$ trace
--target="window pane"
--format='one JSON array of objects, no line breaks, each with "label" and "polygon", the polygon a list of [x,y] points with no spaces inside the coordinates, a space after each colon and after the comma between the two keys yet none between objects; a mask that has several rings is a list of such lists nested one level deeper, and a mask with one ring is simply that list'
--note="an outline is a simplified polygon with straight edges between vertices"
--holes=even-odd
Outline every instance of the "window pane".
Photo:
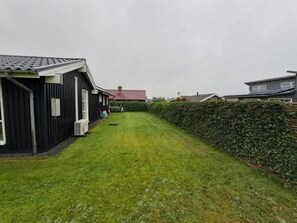
[{"label": "window pane", "polygon": [[82,102],[82,111],[84,112],[86,109],[86,103],[84,102]]},{"label": "window pane", "polygon": [[87,119],[87,115],[86,111],[83,111],[82,114],[82,119]]},{"label": "window pane", "polygon": [[82,93],[82,100],[85,101],[86,99],[86,91],[83,90]]},{"label": "window pane", "polygon": [[292,81],[288,81],[286,82],[282,82],[281,84],[281,88],[290,88],[294,87],[294,82]]},{"label": "window pane", "polygon": [[265,84],[261,84],[263,85],[256,85],[252,86],[252,90],[255,91],[259,91],[266,90],[267,89],[267,85]]},{"label": "window pane", "polygon": [[88,91],[86,90],[82,90],[82,117],[83,119],[87,119],[88,121]]}]

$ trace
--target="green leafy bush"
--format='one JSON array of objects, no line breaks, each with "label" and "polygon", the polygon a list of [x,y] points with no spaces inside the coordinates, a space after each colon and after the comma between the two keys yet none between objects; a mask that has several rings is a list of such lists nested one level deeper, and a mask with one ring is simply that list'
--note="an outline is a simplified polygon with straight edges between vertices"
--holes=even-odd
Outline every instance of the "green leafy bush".
[{"label": "green leafy bush", "polygon": [[224,150],[236,156],[247,160],[251,163],[259,166],[279,176],[284,179],[289,183],[297,186],[297,152],[296,143],[291,126],[291,122],[293,115],[288,108],[289,105],[279,102],[261,102],[257,101],[249,102],[229,102],[222,101],[218,102],[209,102],[197,103],[193,102],[155,103],[150,104],[150,111],[173,124],[197,136],[206,142],[216,147]]},{"label": "green leafy bush", "polygon": [[111,103],[110,101],[110,106],[115,106],[120,107],[121,105],[124,109],[124,111],[126,111],[141,112],[148,111],[148,103],[144,102],[136,102],[116,101],[112,101]]}]

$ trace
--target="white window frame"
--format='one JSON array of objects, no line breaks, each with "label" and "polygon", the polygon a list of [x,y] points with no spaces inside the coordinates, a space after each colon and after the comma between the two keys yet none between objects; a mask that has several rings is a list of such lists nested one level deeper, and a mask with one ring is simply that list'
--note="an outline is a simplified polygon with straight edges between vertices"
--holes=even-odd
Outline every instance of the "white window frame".
[{"label": "white window frame", "polygon": [[106,99],[104,95],[103,97],[103,106],[107,105],[106,104]]},{"label": "white window frame", "polygon": [[268,101],[281,101],[287,103],[292,103],[292,101],[293,103],[292,98],[269,98]]},{"label": "white window frame", "polygon": [[285,82],[281,82],[281,89],[286,89],[295,87],[295,85],[294,81],[283,81]]},{"label": "white window frame", "polygon": [[99,101],[101,104],[102,100],[102,96],[103,95],[99,94]]},{"label": "white window frame", "polygon": [[6,139],[5,124],[4,114],[3,101],[2,86],[2,78],[0,78],[0,108],[1,116],[0,123],[2,126],[2,132],[3,138],[4,139],[0,140],[0,145],[5,145],[6,143]]},{"label": "white window frame", "polygon": [[109,99],[107,95],[106,98],[106,105],[109,105]]},{"label": "white window frame", "polygon": [[267,90],[267,84],[257,84],[259,85],[254,85],[252,86],[252,90],[253,92],[257,92],[265,90]]},{"label": "white window frame", "polygon": [[[88,91],[84,89],[82,89],[82,119],[85,119],[89,121],[89,108]],[[84,101],[84,93],[86,97]],[[87,105],[83,106],[84,102]],[[85,106],[85,110],[83,109]]]},{"label": "white window frame", "polygon": [[60,98],[51,98],[51,113],[52,117],[56,117],[61,116],[61,107]]}]

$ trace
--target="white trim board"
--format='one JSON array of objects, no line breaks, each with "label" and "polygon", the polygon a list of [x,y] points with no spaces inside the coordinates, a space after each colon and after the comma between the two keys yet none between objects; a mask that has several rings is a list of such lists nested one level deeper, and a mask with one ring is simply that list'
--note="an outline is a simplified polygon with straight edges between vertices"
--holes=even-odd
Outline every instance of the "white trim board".
[{"label": "white trim board", "polygon": [[5,124],[4,106],[3,102],[2,87],[2,78],[0,78],[0,106],[2,121],[2,130],[3,140],[0,141],[0,145],[5,145],[6,143],[6,139]]},{"label": "white trim board", "polygon": [[214,96],[216,96],[220,98],[222,98],[222,97],[215,93],[216,94],[213,94],[205,98],[200,101],[201,102],[205,101]]},{"label": "white trim board", "polygon": [[[33,78],[48,77],[52,77],[56,75],[57,74],[62,74],[75,70],[79,70],[77,71],[83,73],[86,75],[87,79],[90,83],[94,90],[96,90],[96,85],[91,73],[87,65],[86,61],[80,61],[76,62],[69,62],[62,64],[61,65],[57,67],[53,65],[46,66],[42,67],[38,67],[40,68],[50,68],[42,71],[38,71],[38,68],[37,69],[36,67],[36,71],[28,72],[21,72],[17,71],[13,72],[14,71],[8,72],[10,76],[16,78]],[[5,77],[5,73],[0,73],[0,77]]]},{"label": "white trim board", "polygon": [[37,71],[39,75],[40,76],[54,76],[56,72],[57,73],[61,74],[66,73],[70,71],[78,69],[84,66],[86,62],[85,61],[82,61],[78,62],[70,64],[66,64],[63,66],[55,67],[51,69],[49,69],[42,71],[38,71],[38,69],[37,67]]}]

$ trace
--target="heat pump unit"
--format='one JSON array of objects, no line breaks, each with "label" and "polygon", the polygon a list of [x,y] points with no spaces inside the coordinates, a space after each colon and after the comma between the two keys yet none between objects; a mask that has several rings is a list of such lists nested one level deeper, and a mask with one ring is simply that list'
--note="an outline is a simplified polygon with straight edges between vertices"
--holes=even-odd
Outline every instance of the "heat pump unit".
[{"label": "heat pump unit", "polygon": [[84,119],[81,119],[79,120],[74,123],[74,135],[79,136],[84,135],[88,130],[88,120]]}]

